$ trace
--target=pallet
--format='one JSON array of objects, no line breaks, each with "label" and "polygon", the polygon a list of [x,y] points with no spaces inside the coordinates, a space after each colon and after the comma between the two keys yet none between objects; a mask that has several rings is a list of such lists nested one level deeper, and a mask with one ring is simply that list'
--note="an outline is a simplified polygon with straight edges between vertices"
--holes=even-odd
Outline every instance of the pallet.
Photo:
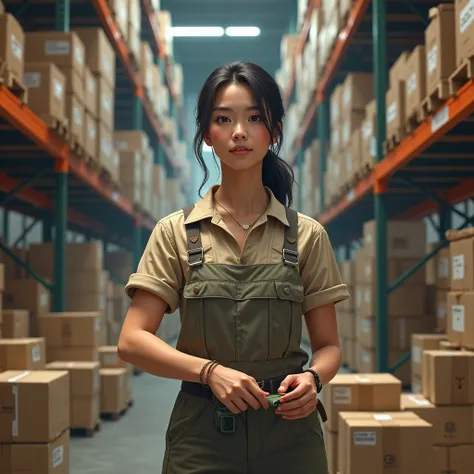
[{"label": "pallet", "polygon": [[418,127],[420,123],[418,111],[416,108],[411,115],[406,117],[405,129],[408,134],[412,132]]},{"label": "pallet", "polygon": [[398,144],[402,141],[405,136],[405,131],[401,129],[387,137],[386,141],[384,142],[383,147],[384,155],[386,155],[398,146]]},{"label": "pallet", "polygon": [[450,77],[449,80],[449,89],[451,95],[455,95],[462,86],[474,77],[474,56],[469,58],[465,58],[462,63]]},{"label": "pallet", "polygon": [[92,437],[101,430],[101,422],[99,419],[96,424],[92,427],[86,428],[77,428],[79,427],[70,428],[70,435],[72,436],[85,437]]},{"label": "pallet", "polygon": [[110,421],[117,421],[123,417],[129,410],[133,405],[134,404],[133,400],[130,400],[127,404],[127,406],[118,412],[102,412],[100,415],[102,419]]},{"label": "pallet", "polygon": [[117,183],[108,170],[104,168],[100,168],[100,176],[102,181],[106,184],[111,187],[115,190],[118,191],[119,187],[118,183]]},{"label": "pallet", "polygon": [[419,123],[423,122],[425,120],[432,114],[438,110],[450,96],[450,88],[448,80],[442,80],[437,86],[434,92],[425,98],[420,105],[417,110],[417,119]]},{"label": "pallet", "polygon": [[70,138],[69,127],[69,123],[67,118],[62,119],[62,120],[50,115],[41,115],[40,118],[45,122],[49,129],[53,131],[57,136],[65,142],[68,142]]},{"label": "pallet", "polygon": [[85,158],[87,155],[83,146],[77,142],[77,141],[76,137],[71,136],[69,140],[69,147],[73,154],[79,158]]},{"label": "pallet", "polygon": [[25,87],[20,79],[18,79],[16,75],[6,67],[6,63],[0,59],[0,86],[5,85],[23,104],[27,104],[28,95],[28,91],[27,87]]}]

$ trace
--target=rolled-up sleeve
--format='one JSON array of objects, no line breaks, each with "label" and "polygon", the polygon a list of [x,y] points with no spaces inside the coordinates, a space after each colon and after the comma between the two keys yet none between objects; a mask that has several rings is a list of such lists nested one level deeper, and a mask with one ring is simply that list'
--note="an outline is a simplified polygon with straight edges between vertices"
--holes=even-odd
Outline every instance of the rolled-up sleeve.
[{"label": "rolled-up sleeve", "polygon": [[305,291],[305,298],[303,304],[303,312],[305,313],[314,308],[318,307],[331,303],[336,303],[344,300],[349,297],[347,286],[342,281],[335,257],[326,231],[323,227],[319,226],[313,229],[313,240],[308,253],[305,257],[300,268],[300,272]]},{"label": "rolled-up sleeve", "polygon": [[171,232],[166,226],[166,221],[160,221],[155,227],[152,233],[139,263],[136,273],[131,274],[128,282],[125,287],[125,292],[131,299],[137,289],[142,289],[155,294],[169,304],[166,313],[174,313],[179,305],[179,295],[183,280],[182,267],[181,267],[175,243]]}]

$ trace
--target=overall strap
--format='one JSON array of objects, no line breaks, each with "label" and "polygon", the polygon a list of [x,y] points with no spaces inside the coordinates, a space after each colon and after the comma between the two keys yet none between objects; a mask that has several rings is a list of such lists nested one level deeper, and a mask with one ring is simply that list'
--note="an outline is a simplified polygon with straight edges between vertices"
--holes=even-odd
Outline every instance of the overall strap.
[{"label": "overall strap", "polygon": [[285,227],[283,249],[282,254],[284,263],[290,266],[294,266],[294,267],[298,265],[298,246],[297,242],[298,228],[298,212],[290,208],[286,208],[286,214],[289,225],[288,227]]},{"label": "overall strap", "polygon": [[[191,267],[195,266],[202,265],[204,258],[204,252],[201,241],[200,228],[200,222],[196,221],[188,224],[185,224],[188,249],[187,253],[188,257],[188,263]],[[195,205],[191,205],[183,209],[184,219],[185,221],[192,211]]]}]

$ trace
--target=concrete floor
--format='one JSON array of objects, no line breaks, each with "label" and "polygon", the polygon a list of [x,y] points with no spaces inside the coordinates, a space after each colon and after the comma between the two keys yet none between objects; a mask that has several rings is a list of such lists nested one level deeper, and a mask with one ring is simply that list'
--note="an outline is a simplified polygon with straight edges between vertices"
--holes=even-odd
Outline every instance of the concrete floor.
[{"label": "concrete floor", "polygon": [[[102,430],[90,438],[72,437],[70,455],[71,474],[102,474],[106,473],[123,474],[131,474],[160,473],[165,447],[165,435],[173,404],[179,389],[180,381],[163,379],[143,373],[132,378],[133,388],[134,406],[118,421],[102,421]],[[304,347],[308,354],[310,348]]]}]

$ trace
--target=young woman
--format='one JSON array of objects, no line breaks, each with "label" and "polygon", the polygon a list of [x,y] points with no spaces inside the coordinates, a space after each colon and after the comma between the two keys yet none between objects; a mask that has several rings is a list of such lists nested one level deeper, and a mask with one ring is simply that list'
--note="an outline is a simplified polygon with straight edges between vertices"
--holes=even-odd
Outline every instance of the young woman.
[{"label": "young woman", "polygon": [[[171,417],[166,436],[166,450],[162,473],[171,474],[241,474],[245,473],[300,474],[327,474],[327,465],[323,437],[317,411],[319,390],[337,374],[341,360],[334,304],[348,297],[347,287],[342,283],[326,231],[315,220],[291,210],[293,177],[291,169],[278,155],[283,138],[283,106],[279,88],[270,75],[253,63],[238,62],[216,69],[207,80],[198,99],[195,153],[205,172],[204,184],[209,176],[201,152],[203,140],[219,158],[222,170],[222,184],[214,187],[195,205],[165,217],[155,227],[136,272],[130,278],[125,290],[132,300],[119,340],[119,354],[122,359],[154,375],[183,381]],[[155,336],[165,313],[174,313],[179,306],[182,325],[176,350]],[[309,372],[302,370],[310,357],[300,348],[303,313],[310,336],[312,353]],[[277,409],[268,403],[274,394],[282,396]]]}]

